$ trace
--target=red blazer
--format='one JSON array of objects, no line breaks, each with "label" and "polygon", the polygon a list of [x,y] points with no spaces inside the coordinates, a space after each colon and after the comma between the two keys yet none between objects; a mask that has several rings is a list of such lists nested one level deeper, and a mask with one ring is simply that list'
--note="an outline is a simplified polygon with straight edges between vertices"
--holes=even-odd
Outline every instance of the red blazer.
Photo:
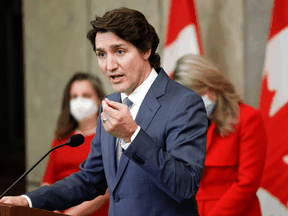
[{"label": "red blazer", "polygon": [[[87,157],[90,151],[90,144],[95,134],[89,136],[85,136],[85,140],[84,143],[76,148],[66,147],[60,148],[50,153],[48,162],[47,163],[46,168],[42,182],[43,183],[53,184],[57,181],[61,180],[66,177],[80,170],[79,166]],[[69,137],[68,135],[65,139],[60,141],[55,138],[52,143],[52,148],[67,142]],[[69,135],[75,135],[74,132]]]},{"label": "red blazer", "polygon": [[[42,184],[45,183],[52,184],[80,170],[80,165],[87,157],[90,151],[90,146],[91,142],[95,135],[96,134],[93,134],[85,137],[84,143],[76,148],[67,147],[59,148],[52,152],[49,156],[49,161],[48,161],[42,182]],[[109,202],[105,203],[100,209],[90,215],[92,216],[107,216],[108,214]],[[69,135],[65,139],[60,141],[55,138],[52,143],[52,148],[67,142]],[[75,134],[73,132],[70,136]]]},{"label": "red blazer", "polygon": [[239,123],[235,128],[235,132],[221,138],[220,134],[214,131],[216,126],[214,122],[208,128],[205,166],[199,190],[196,196],[199,206],[199,210],[200,216],[214,216],[218,215],[225,216],[256,216],[261,215],[260,207],[256,193],[259,186],[263,169],[267,143],[266,134],[263,121],[259,112],[253,108],[241,102],[240,106]]}]

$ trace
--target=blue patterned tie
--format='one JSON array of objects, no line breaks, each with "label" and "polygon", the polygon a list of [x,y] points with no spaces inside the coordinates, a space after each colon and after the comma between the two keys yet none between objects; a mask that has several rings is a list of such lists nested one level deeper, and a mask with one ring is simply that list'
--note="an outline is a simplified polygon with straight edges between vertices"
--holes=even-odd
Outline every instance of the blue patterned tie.
[{"label": "blue patterned tie", "polygon": [[[123,150],[122,145],[126,143],[126,141],[125,141],[121,138],[117,138],[116,145],[116,156],[117,168],[119,165],[120,160]],[[129,110],[130,110],[130,109],[133,104],[133,102],[128,99],[128,98],[127,96],[124,100],[123,98],[122,104],[123,104],[127,105]]]}]

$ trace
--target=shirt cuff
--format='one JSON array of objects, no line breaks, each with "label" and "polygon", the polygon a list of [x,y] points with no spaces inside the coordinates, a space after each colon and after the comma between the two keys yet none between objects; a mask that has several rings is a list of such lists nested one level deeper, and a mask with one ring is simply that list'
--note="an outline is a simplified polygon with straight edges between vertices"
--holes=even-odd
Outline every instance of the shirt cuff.
[{"label": "shirt cuff", "polygon": [[131,137],[131,142],[129,143],[121,143],[121,146],[125,151],[133,141],[138,134],[141,128],[138,124],[138,126],[136,130],[132,136]]},{"label": "shirt cuff", "polygon": [[32,202],[30,198],[26,195],[21,195],[21,197],[24,197],[27,201],[29,203],[29,207],[32,208]]}]

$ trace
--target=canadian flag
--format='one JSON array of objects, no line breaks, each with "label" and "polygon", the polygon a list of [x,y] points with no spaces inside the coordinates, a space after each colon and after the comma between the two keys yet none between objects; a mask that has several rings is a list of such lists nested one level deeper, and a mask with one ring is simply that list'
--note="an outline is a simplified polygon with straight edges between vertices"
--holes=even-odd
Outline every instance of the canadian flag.
[{"label": "canadian flag", "polygon": [[263,74],[259,105],[259,109],[263,116],[267,131],[268,141],[266,160],[262,179],[261,183],[261,187],[257,193],[260,200],[263,213],[263,215],[288,215],[287,202],[288,204],[288,0],[275,0],[270,32],[266,55],[265,69]]},{"label": "canadian flag", "polygon": [[198,28],[196,11],[195,7],[194,0],[171,0],[170,3],[166,33],[163,56],[162,59],[163,59],[162,66],[169,76],[171,76],[173,72],[177,59],[186,54],[203,54],[201,46],[199,28]]}]

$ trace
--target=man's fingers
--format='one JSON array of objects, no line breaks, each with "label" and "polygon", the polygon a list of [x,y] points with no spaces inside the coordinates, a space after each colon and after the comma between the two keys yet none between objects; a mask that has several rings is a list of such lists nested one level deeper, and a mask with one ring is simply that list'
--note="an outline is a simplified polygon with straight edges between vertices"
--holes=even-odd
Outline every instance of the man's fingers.
[{"label": "man's fingers", "polygon": [[108,105],[103,99],[102,104],[103,109],[107,107]]},{"label": "man's fingers", "polygon": [[4,198],[0,199],[0,203],[4,203],[5,202],[7,198],[6,197],[2,197]]},{"label": "man's fingers", "polygon": [[25,206],[29,206],[28,202],[24,197],[18,196],[5,196],[7,197],[3,197],[0,201],[0,203],[12,204],[17,205]]},{"label": "man's fingers", "polygon": [[129,112],[128,107],[126,105],[113,101],[107,100],[106,99],[102,102],[103,111],[107,116],[106,118],[112,118],[119,119],[122,115],[122,117],[127,114],[124,113]]},{"label": "man's fingers", "polygon": [[121,103],[109,100],[110,99],[106,98],[104,100],[108,106],[114,109],[119,110],[122,108],[123,108],[124,105]]},{"label": "man's fingers", "polygon": [[101,115],[101,119],[102,123],[106,125],[110,123],[111,123],[112,119],[112,117],[107,115],[106,113],[102,112]]},{"label": "man's fingers", "polygon": [[103,112],[101,112],[106,114],[102,117],[107,118],[109,118],[107,119],[113,118],[118,115],[119,111],[111,107],[104,101],[102,101]]}]

